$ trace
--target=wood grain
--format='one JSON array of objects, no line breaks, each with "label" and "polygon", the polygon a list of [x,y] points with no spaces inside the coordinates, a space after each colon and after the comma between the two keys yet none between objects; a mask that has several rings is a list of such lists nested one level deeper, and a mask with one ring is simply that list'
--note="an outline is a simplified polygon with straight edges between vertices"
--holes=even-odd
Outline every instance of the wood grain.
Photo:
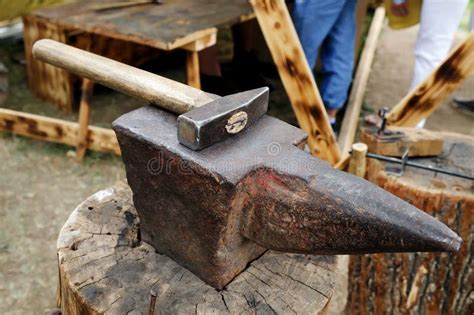
[{"label": "wood grain", "polygon": [[73,96],[73,91],[68,73],[64,70],[34,59],[32,52],[33,44],[38,40],[44,38],[49,38],[61,42],[66,42],[66,31],[57,25],[53,25],[29,16],[23,17],[24,29],[24,39],[25,55],[28,67],[27,70],[29,87],[35,95],[44,100],[52,102],[58,106],[62,110],[68,112],[72,112]]},{"label": "wood grain", "polygon": [[188,51],[186,54],[186,63],[187,83],[188,85],[197,89],[201,89],[200,76],[199,63],[198,52],[194,51]]},{"label": "wood grain", "polygon": [[363,128],[361,132],[360,141],[367,144],[369,152],[388,156],[401,157],[408,150],[408,157],[437,156],[443,152],[443,138],[440,133],[424,129],[412,127],[388,127],[387,130],[400,132],[404,135],[399,139],[389,140],[377,137],[377,131],[372,128]]},{"label": "wood grain", "polygon": [[34,12],[35,17],[40,18],[55,24],[65,29],[71,30],[75,29],[112,38],[149,46],[163,50],[172,50],[184,46],[216,32],[216,27],[235,24],[252,15],[252,9],[247,0],[219,1],[205,1],[179,0],[167,1],[160,5],[142,5],[114,10],[100,11],[95,11],[94,6],[116,1],[94,0],[96,1],[83,1],[46,9],[39,10]]},{"label": "wood grain", "polygon": [[[474,277],[474,263],[472,259],[472,249],[474,237],[474,193],[472,181],[418,169],[407,168],[402,177],[393,176],[384,171],[386,163],[369,158],[367,178],[372,182],[434,216],[459,234],[464,242],[458,253],[431,253],[383,254],[356,256],[351,257],[350,278],[351,288],[347,314],[446,314],[450,315],[461,314],[471,314],[474,307],[472,292]],[[443,133],[444,142],[444,154],[440,157],[417,159],[417,162],[429,164],[469,174],[474,174],[472,159],[474,155],[474,138],[462,135]],[[357,287],[354,283],[370,283],[372,287]],[[361,266],[366,260],[372,260],[372,265]]]},{"label": "wood grain", "polygon": [[308,133],[308,143],[311,153],[327,161],[333,165],[337,163],[340,158],[340,152],[323,103],[310,68],[307,62],[284,0],[250,0],[266,41],[279,72],[282,81],[289,98],[300,127]]},{"label": "wood grain", "polygon": [[473,74],[474,70],[474,32],[470,32],[466,39],[455,48],[441,65],[412,91],[403,98],[390,112],[387,117],[387,121],[389,125],[415,127],[417,123],[426,118],[439,107],[444,99],[452,92],[463,83],[466,78]]},{"label": "wood grain", "polygon": [[354,141],[359,121],[359,118],[369,77],[377,46],[379,36],[383,28],[383,23],[385,19],[385,11],[384,7],[378,7],[375,12],[365,43],[357,68],[353,82],[341,127],[338,138],[338,143],[343,156],[347,155]]},{"label": "wood grain", "polygon": [[132,201],[132,193],[126,184],[121,183],[113,187],[100,191],[83,202],[75,209],[61,230],[57,244],[60,281],[61,306],[63,314],[125,314],[132,311],[138,314],[147,312],[150,302],[150,290],[155,291],[157,296],[155,310],[156,314],[267,314],[274,313],[319,314],[323,312],[334,291],[336,260],[334,256],[309,256],[278,253],[269,251],[253,262],[223,290],[218,291],[203,282],[193,274],[166,256],[158,253],[148,244],[139,240],[140,223]]},{"label": "wood grain", "polygon": [[33,54],[37,59],[67,70],[72,73],[81,77],[86,78],[152,104],[159,106],[177,114],[181,114],[214,100],[204,92],[186,85],[116,61],[48,39],[44,39],[35,43],[33,49]]},{"label": "wood grain", "polygon": [[[4,131],[40,140],[65,144],[72,146],[76,146],[79,129],[79,124],[77,123],[26,113],[0,108],[0,131]],[[88,127],[87,147],[92,150],[102,152],[107,152],[120,154],[120,149],[114,132],[110,129],[103,128],[92,126]]]}]

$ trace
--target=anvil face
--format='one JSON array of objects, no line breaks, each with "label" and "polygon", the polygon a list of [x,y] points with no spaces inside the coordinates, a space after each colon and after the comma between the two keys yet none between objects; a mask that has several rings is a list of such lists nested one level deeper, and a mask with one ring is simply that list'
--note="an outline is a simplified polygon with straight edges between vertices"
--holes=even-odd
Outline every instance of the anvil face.
[{"label": "anvil face", "polygon": [[193,272],[203,280],[218,289],[222,288],[244,269],[248,263],[268,249],[297,253],[318,254],[358,254],[383,252],[438,251],[457,251],[461,243],[460,238],[442,223],[400,199],[364,180],[346,173],[335,170],[326,163],[297,148],[306,138],[304,131],[265,115],[253,126],[231,138],[198,152],[189,149],[178,143],[176,116],[148,105],[127,114],[114,121],[113,126],[119,141],[126,169],[128,182],[134,194],[133,199],[140,218],[141,239],[155,247],[158,252],[166,254]]}]

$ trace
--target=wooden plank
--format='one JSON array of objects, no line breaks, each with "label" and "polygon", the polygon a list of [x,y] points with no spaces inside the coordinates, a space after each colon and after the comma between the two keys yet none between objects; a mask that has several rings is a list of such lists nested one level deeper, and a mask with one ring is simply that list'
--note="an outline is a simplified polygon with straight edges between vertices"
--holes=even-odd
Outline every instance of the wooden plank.
[{"label": "wooden plank", "polygon": [[204,37],[196,40],[189,44],[182,47],[181,48],[185,50],[191,51],[198,52],[209,47],[214,46],[217,42],[217,29],[213,29],[215,30],[215,32]]},{"label": "wooden plank", "polygon": [[79,112],[79,118],[78,125],[79,123],[79,128],[76,147],[76,157],[79,161],[83,159],[87,150],[88,144],[88,128],[90,121],[90,115],[91,111],[90,100],[93,92],[93,88],[94,84],[91,80],[83,79],[82,86],[82,92],[80,105]]},{"label": "wooden plank", "polygon": [[437,132],[430,131],[426,129],[411,127],[390,127],[386,130],[403,133],[400,138],[391,139],[388,137],[378,137],[376,128],[364,128],[362,129],[360,141],[367,144],[369,152],[389,156],[402,157],[408,149],[408,157],[437,156],[441,154],[443,150],[443,137]]},{"label": "wooden plank", "polygon": [[337,163],[340,158],[340,152],[324,106],[312,73],[309,67],[287,8],[283,0],[250,0],[266,41],[279,72],[282,81],[291,103],[300,127],[308,133],[308,143],[311,153],[333,164]]},{"label": "wooden plank", "polygon": [[354,141],[358,125],[360,114],[369,77],[380,33],[383,27],[383,23],[385,18],[385,11],[384,7],[378,7],[375,12],[359,62],[357,68],[346,108],[346,111],[342,123],[338,139],[338,143],[343,155],[344,160],[347,156],[349,151]]},{"label": "wooden plank", "polygon": [[471,32],[463,42],[458,45],[438,68],[412,91],[403,98],[391,111],[386,118],[389,125],[400,126],[414,127],[422,120],[426,118],[439,107],[444,99],[452,92],[463,83],[466,78],[473,74],[474,70],[474,32]]},{"label": "wooden plank", "polygon": [[24,28],[24,39],[25,55],[27,63],[27,70],[29,87],[35,95],[44,100],[49,101],[55,104],[61,109],[67,112],[73,111],[73,90],[70,82],[71,78],[67,71],[60,69],[37,60],[32,56],[32,45],[38,40],[44,38],[49,38],[61,42],[66,42],[66,36],[65,31],[58,26],[32,16],[26,16],[23,18]]},{"label": "wooden plank", "polygon": [[[76,146],[79,127],[78,123],[27,113],[0,108],[0,131],[5,131],[35,139],[64,144],[72,146]],[[119,146],[114,131],[109,129],[92,126],[88,126],[88,149],[101,152],[110,152],[116,154],[120,154]]]}]

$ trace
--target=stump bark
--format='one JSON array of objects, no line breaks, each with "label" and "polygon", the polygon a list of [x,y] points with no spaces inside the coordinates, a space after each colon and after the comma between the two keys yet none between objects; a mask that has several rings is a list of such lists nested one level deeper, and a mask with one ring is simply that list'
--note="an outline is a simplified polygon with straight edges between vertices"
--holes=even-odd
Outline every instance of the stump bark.
[{"label": "stump bark", "polygon": [[[349,270],[350,277],[349,282],[350,294],[346,314],[473,314],[474,310],[473,235],[474,190],[473,181],[409,167],[400,177],[388,174],[386,170],[397,165],[368,158],[368,167],[367,178],[374,183],[432,215],[446,224],[460,235],[464,242],[458,253],[432,253],[386,254],[355,256],[351,258]],[[457,134],[441,133],[444,140],[443,155],[436,157],[417,159],[417,162],[433,165],[458,172],[474,175],[474,138]]]},{"label": "stump bark", "polygon": [[76,208],[60,232],[57,244],[60,282],[59,287],[59,300],[63,314],[147,314],[150,303],[152,290],[156,295],[155,314],[219,314],[223,313],[240,314],[316,314],[323,313],[333,294],[336,275],[336,256],[308,256],[267,251],[262,256],[250,263],[247,269],[239,275],[223,290],[219,291],[206,284],[193,274],[166,256],[158,253],[149,245],[140,241],[140,223],[132,203],[132,193],[126,184],[121,183],[113,187],[100,191],[87,199]]}]

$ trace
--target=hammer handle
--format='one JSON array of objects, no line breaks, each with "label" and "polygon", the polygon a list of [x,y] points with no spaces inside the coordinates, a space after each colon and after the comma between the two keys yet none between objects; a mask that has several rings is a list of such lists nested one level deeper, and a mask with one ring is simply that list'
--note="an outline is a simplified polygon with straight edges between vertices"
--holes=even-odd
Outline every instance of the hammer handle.
[{"label": "hammer handle", "polygon": [[33,54],[35,58],[50,64],[61,68],[81,77],[86,78],[111,88],[160,107],[177,114],[182,114],[212,101],[214,99],[204,92],[186,85],[142,70],[62,43],[47,39],[43,39],[36,42],[33,47]]}]

